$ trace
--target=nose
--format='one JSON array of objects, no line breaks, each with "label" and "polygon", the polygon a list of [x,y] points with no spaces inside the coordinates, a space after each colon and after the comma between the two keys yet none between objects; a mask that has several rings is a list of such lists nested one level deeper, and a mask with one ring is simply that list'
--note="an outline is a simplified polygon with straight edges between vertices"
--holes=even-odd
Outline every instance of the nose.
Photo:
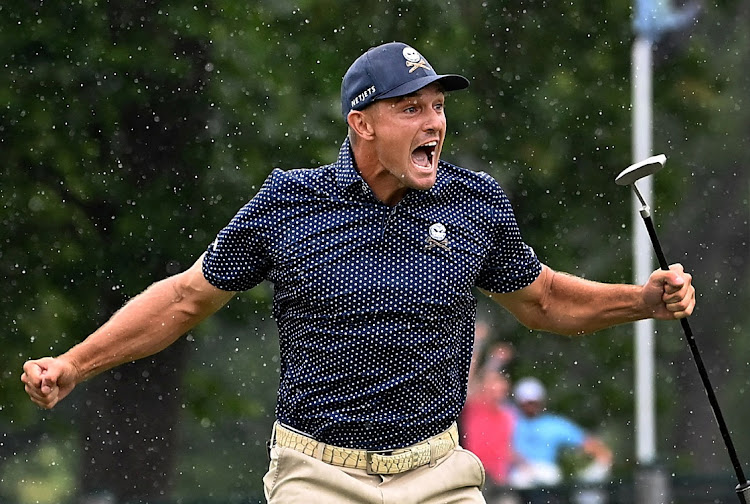
[{"label": "nose", "polygon": [[445,117],[442,110],[437,110],[431,107],[427,112],[423,126],[424,130],[428,132],[440,131],[440,130],[444,129],[445,123]]}]

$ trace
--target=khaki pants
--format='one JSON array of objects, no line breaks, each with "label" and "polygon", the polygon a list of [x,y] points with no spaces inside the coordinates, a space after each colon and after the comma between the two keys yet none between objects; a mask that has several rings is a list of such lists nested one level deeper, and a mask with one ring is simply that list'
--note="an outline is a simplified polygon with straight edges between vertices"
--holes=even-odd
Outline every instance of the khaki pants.
[{"label": "khaki pants", "polygon": [[345,468],[331,465],[286,447],[272,446],[271,459],[268,471],[263,479],[265,496],[269,504],[297,504],[301,503],[330,504],[485,504],[480,490],[485,480],[484,468],[478,458],[472,453],[461,448],[456,448],[437,461],[433,467],[427,465],[394,475],[369,475],[365,470]]}]

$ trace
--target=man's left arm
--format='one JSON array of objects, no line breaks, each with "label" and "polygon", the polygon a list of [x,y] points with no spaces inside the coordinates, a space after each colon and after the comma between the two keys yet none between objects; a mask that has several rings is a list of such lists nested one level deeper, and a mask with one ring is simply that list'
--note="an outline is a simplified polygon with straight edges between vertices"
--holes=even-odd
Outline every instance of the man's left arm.
[{"label": "man's left arm", "polygon": [[649,318],[668,320],[688,317],[695,307],[695,293],[691,275],[685,273],[681,264],[675,264],[667,271],[655,270],[644,285],[612,284],[591,281],[578,277],[555,271],[544,264],[538,278],[525,288],[509,293],[493,293],[485,291],[492,299],[507,309],[523,324],[531,329],[540,330],[569,335],[588,333],[623,323]]}]

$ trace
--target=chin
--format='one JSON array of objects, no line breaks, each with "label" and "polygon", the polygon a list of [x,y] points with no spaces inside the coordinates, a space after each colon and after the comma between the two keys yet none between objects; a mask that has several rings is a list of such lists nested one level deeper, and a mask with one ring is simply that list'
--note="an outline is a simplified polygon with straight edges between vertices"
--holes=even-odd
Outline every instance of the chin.
[{"label": "chin", "polygon": [[410,186],[414,189],[419,190],[427,190],[431,189],[434,185],[436,181],[436,177],[431,177],[428,179],[421,179],[415,182]]}]

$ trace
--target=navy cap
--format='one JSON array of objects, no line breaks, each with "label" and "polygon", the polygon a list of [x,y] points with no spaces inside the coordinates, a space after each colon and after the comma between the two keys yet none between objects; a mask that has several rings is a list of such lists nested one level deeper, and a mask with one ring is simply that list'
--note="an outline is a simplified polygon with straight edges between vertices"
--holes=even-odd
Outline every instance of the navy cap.
[{"label": "navy cap", "polygon": [[345,120],[350,110],[362,110],[376,100],[408,95],[436,81],[441,83],[446,92],[469,87],[469,81],[462,76],[453,74],[440,75],[436,73],[427,61],[418,51],[406,44],[399,42],[391,42],[372,48],[355,60],[344,76],[341,89],[342,114]]}]

